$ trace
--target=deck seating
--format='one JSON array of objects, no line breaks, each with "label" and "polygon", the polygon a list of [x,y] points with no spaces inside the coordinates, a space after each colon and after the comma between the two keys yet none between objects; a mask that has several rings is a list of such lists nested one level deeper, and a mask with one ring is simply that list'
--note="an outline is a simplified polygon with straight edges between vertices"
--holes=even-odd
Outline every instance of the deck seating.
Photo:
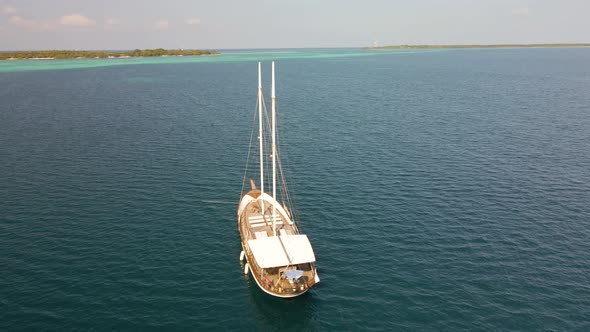
[{"label": "deck seating", "polygon": [[259,227],[261,226],[265,226],[266,224],[262,215],[257,215],[255,216],[251,216],[248,218],[248,222],[249,222],[251,228]]},{"label": "deck seating", "polygon": [[[250,225],[251,228],[266,226],[266,224],[262,215],[256,215],[248,217],[248,221]],[[280,215],[277,215],[277,217],[276,222],[275,220],[276,225],[282,225],[283,221]],[[267,216],[267,220],[271,225],[272,221],[272,217],[271,216]]]}]

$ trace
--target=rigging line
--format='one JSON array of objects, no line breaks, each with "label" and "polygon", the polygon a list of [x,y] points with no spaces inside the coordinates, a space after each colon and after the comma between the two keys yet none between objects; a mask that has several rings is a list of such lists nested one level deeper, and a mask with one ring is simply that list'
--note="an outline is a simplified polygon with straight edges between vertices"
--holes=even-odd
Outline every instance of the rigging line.
[{"label": "rigging line", "polygon": [[256,122],[257,115],[258,101],[258,97],[257,100],[253,118],[252,121],[250,140],[248,148],[248,152],[244,174],[242,184],[241,194],[244,194],[244,188],[246,184],[246,179],[249,166],[250,162],[250,158],[252,149],[252,144],[255,130],[255,126],[254,125]]},{"label": "rigging line", "polygon": [[[263,128],[264,126],[263,135],[266,142],[270,141],[270,128],[271,126],[267,107],[266,106],[266,102],[264,98],[262,98],[263,112]],[[263,159],[264,170],[268,170],[270,168],[269,163],[270,165],[269,157],[268,159],[266,154]],[[265,171],[265,181],[269,183],[271,183],[271,176],[272,176],[271,172],[267,171],[266,173]]]},{"label": "rigging line", "polygon": [[294,228],[299,232],[301,231],[300,226],[297,222],[300,220],[298,211],[295,208],[296,204],[295,199],[291,197],[284,172],[285,172],[283,167],[282,160],[280,152],[278,156],[280,175],[282,186],[281,190],[284,198],[285,204],[290,212],[291,216],[290,216],[294,223]]},{"label": "rigging line", "polygon": [[[276,135],[276,156],[278,172],[278,180],[280,183],[280,188],[281,196],[283,203],[289,212],[291,220],[295,221],[295,217],[293,209],[293,205],[290,199],[289,194],[288,187],[286,181],[286,177],[285,177],[280,149],[282,145],[280,135]],[[278,121],[279,117],[277,114],[277,127],[279,127]]]},{"label": "rigging line", "polygon": [[202,199],[203,200],[199,200],[204,203],[215,204],[222,204],[233,205],[236,203],[233,201],[215,200],[212,200]]},{"label": "rigging line", "polygon": [[294,222],[293,227],[297,232],[301,231],[297,225],[297,222],[299,219],[298,213],[295,209],[294,201],[290,196],[288,186],[284,172],[285,172],[281,161],[281,156],[277,149],[278,169],[279,173],[278,175],[280,183],[280,187],[282,202],[289,214],[289,218]]}]

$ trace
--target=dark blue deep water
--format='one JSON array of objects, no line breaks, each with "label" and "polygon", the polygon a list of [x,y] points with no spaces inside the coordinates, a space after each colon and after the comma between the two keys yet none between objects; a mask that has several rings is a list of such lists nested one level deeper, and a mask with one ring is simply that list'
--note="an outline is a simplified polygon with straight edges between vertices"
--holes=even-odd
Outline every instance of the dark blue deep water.
[{"label": "dark blue deep water", "polygon": [[[590,330],[590,48],[576,49],[477,49],[436,52],[376,52],[325,50],[311,56],[305,52],[222,55],[203,62],[155,63],[37,71],[5,70],[0,76],[0,330],[259,330],[263,331],[514,330]],[[240,243],[235,216],[256,102],[256,60],[277,58],[278,101],[284,162],[303,228],[314,246],[321,283],[302,297],[290,300],[273,299],[258,289],[250,276],[244,276],[239,260]],[[271,66],[265,61],[266,84]]]}]

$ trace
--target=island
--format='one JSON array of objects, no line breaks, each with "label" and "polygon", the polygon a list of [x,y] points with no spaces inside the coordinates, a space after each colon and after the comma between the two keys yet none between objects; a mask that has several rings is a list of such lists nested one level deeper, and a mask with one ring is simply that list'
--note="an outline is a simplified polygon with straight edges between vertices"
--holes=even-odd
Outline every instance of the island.
[{"label": "island", "polygon": [[562,47],[590,47],[590,43],[558,43],[554,44],[493,44],[471,45],[403,45],[381,46],[366,47],[365,49],[370,50],[395,50],[418,49],[453,49],[476,48],[539,48]]},{"label": "island", "polygon": [[219,52],[206,50],[195,50],[177,49],[169,50],[158,48],[156,49],[147,49],[143,50],[137,49],[130,51],[91,51],[69,50],[55,50],[33,51],[0,52],[0,60],[16,60],[35,59],[39,60],[62,59],[77,59],[100,58],[121,58],[140,57],[191,56],[214,55],[220,54]]}]

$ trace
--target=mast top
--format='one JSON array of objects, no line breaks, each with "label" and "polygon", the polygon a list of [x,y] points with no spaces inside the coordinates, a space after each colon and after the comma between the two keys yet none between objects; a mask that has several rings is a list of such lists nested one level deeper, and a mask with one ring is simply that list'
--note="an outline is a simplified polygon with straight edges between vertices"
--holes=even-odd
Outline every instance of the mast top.
[{"label": "mast top", "polygon": [[272,76],[271,93],[271,98],[275,98],[276,97],[275,92],[275,64],[273,60],[272,65]]},{"label": "mast top", "polygon": [[258,88],[260,89],[262,88],[261,77],[261,62],[258,62]]}]

